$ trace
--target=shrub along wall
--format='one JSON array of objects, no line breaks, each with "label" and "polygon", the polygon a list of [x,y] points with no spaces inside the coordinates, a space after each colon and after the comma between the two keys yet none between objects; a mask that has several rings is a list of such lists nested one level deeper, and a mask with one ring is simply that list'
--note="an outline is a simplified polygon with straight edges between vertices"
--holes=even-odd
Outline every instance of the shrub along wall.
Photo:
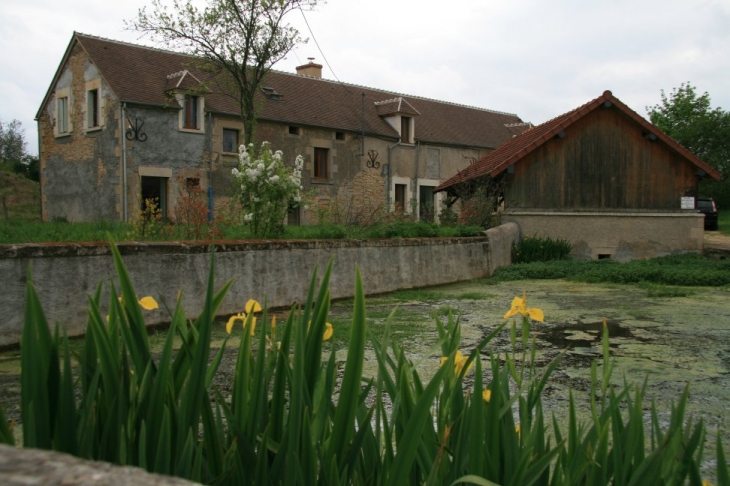
[{"label": "shrub along wall", "polygon": [[[332,299],[354,296],[355,264],[361,268],[364,287],[371,294],[450,283],[489,276],[499,267],[510,264],[512,243],[518,240],[519,230],[516,224],[511,223],[486,231],[484,237],[468,238],[387,239],[367,240],[293,240],[216,242],[216,289],[232,278],[233,284],[220,308],[221,316],[243,311],[243,305],[250,297],[267,303],[269,307],[289,307],[294,301],[304,301],[315,265],[322,271],[331,257],[335,261],[330,286]],[[99,283],[103,283],[102,303],[107,303],[111,284],[119,289],[108,243],[78,243],[74,244],[44,244],[0,245],[0,309],[4,310],[0,324],[0,347],[19,343],[22,331],[27,273],[30,265],[33,279],[49,323],[63,323],[69,336],[82,334],[86,327],[88,303],[87,295],[94,293]],[[209,244],[183,243],[118,243],[119,248],[139,296],[150,295],[161,301],[161,309],[145,314],[148,325],[170,321],[163,302],[173,307],[178,290],[183,292],[182,302],[184,309],[194,318],[202,309],[210,261]]]}]

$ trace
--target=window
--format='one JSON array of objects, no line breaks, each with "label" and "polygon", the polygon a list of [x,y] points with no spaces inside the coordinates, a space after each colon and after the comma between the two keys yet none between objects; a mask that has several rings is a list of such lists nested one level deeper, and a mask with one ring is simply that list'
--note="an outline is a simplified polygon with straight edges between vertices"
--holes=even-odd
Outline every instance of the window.
[{"label": "window", "polygon": [[88,91],[87,92],[87,129],[96,128],[100,126],[99,105],[99,89],[93,89]]},{"label": "window", "polygon": [[287,215],[287,225],[294,226],[298,226],[301,224],[300,215],[300,206],[294,207],[289,207]]},{"label": "window", "polygon": [[163,217],[167,217],[167,177],[161,177],[141,176],[141,183],[142,211],[147,209],[148,200],[154,203],[157,209],[157,212]]},{"label": "window", "polygon": [[69,132],[68,113],[68,97],[64,96],[57,99],[57,133],[60,134],[64,134]]},{"label": "window", "polygon": [[289,126],[288,129],[288,133],[291,135],[300,135],[300,131],[299,127],[293,126]]},{"label": "window", "polygon": [[186,95],[184,101],[184,119],[183,128],[188,129],[199,129],[199,96]]},{"label": "window", "polygon": [[319,179],[329,179],[329,149],[323,148],[314,148],[314,178]]},{"label": "window", "polygon": [[411,118],[401,116],[401,139],[402,143],[411,143],[410,131],[411,125]]},{"label": "window", "polygon": [[419,186],[419,216],[421,221],[426,222],[434,222],[435,210],[435,203],[433,190],[433,186]]},{"label": "window", "polygon": [[395,184],[395,207],[397,211],[405,211],[406,207],[406,184]]},{"label": "window", "polygon": [[235,129],[231,129],[223,128],[223,152],[232,153],[238,152],[239,142],[239,131]]},{"label": "window", "polygon": [[345,139],[345,133],[343,132],[339,132],[339,131],[335,133],[335,139],[339,141],[344,141]]},{"label": "window", "polygon": [[198,178],[186,178],[185,182],[186,186],[186,191],[188,192],[192,192],[197,190],[200,186],[200,179]]}]

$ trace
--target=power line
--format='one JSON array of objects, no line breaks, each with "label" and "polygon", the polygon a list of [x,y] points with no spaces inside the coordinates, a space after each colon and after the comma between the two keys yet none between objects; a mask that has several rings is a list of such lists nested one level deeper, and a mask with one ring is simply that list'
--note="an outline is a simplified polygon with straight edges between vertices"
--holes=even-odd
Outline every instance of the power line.
[{"label": "power line", "polygon": [[302,15],[306,25],[316,45],[318,50],[322,56],[326,64],[339,84],[343,87],[349,92],[352,93],[348,87],[339,79],[329,63],[325,55],[320,47],[312,30],[305,15],[303,10],[300,5],[299,9]]}]

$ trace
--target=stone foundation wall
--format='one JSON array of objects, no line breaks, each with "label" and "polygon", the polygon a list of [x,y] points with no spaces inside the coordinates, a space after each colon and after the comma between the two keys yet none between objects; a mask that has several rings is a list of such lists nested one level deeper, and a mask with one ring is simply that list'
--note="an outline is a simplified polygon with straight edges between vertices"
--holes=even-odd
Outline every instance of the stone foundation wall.
[{"label": "stone foundation wall", "polygon": [[609,258],[621,261],[659,257],[672,254],[690,252],[702,253],[703,248],[704,222],[703,215],[694,211],[638,212],[574,212],[515,210],[507,210],[502,215],[502,222],[514,222],[519,225],[522,237],[535,236],[567,239],[572,245],[572,255],[576,258]]},{"label": "stone foundation wall", "polygon": [[[289,307],[294,301],[303,302],[315,267],[322,273],[332,257],[334,262],[330,288],[332,298],[345,298],[354,295],[355,267],[360,266],[365,293],[375,294],[404,289],[438,285],[490,276],[497,267],[510,264],[511,255],[508,249],[519,233],[516,225],[509,225],[500,229],[489,230],[484,237],[470,238],[395,239],[371,240],[291,240],[218,242],[215,246],[215,289],[219,288],[231,278],[233,283],[219,310],[221,316],[241,312],[246,301],[253,298],[272,307]],[[69,335],[81,335],[86,329],[88,302],[87,295],[93,294],[98,284],[103,283],[102,312],[106,312],[111,282],[119,289],[109,246],[103,243],[78,244],[32,244],[0,246],[0,274],[3,278],[0,306],[4,311],[0,326],[0,347],[19,343],[22,330],[28,267],[32,267],[33,281],[50,325],[61,323]],[[195,243],[120,243],[119,248],[139,297],[150,295],[173,308],[178,290],[182,290],[182,304],[191,319],[202,311],[211,258],[208,245]],[[163,310],[144,313],[149,325],[167,322],[169,318]]]}]

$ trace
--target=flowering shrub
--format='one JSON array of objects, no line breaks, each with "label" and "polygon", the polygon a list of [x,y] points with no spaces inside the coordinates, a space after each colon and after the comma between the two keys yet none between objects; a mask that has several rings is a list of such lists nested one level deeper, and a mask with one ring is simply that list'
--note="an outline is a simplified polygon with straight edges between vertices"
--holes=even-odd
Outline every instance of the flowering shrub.
[{"label": "flowering shrub", "polygon": [[301,173],[304,161],[301,156],[297,156],[293,168],[286,166],[283,161],[283,152],[277,151],[272,153],[268,142],[263,142],[257,155],[253,143],[239,148],[239,165],[231,171],[240,187],[240,202],[244,211],[244,224],[248,226],[253,236],[268,237],[280,235],[284,230],[284,221],[289,207],[298,205],[301,201]]}]

